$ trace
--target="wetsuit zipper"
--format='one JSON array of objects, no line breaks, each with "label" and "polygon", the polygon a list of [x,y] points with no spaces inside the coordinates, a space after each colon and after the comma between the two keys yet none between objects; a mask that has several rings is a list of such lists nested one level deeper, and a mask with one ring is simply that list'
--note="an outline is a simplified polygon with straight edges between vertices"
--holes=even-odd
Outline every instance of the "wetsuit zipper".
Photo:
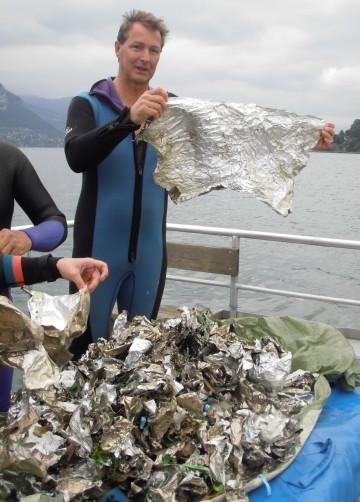
[{"label": "wetsuit zipper", "polygon": [[135,135],[133,132],[133,147],[135,171],[135,179],[133,203],[133,212],[128,257],[129,262],[134,263],[136,259],[139,233],[141,220],[142,199],[143,183],[143,172],[145,163],[146,147],[146,142],[143,141],[135,142]]}]

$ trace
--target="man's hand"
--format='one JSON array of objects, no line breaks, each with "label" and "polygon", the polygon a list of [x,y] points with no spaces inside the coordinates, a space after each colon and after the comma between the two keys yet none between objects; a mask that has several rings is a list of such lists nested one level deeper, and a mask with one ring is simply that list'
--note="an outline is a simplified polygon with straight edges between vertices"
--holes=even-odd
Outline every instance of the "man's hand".
[{"label": "man's hand", "polygon": [[32,242],[26,233],[22,231],[18,231],[7,229],[2,229],[0,232],[0,254],[21,255],[31,250],[32,246]]},{"label": "man's hand", "polygon": [[108,267],[105,262],[91,258],[62,258],[57,263],[57,267],[60,273],[63,278],[75,283],[78,289],[80,289],[87,286],[90,292],[94,291],[98,285],[108,277]]},{"label": "man's hand", "polygon": [[160,87],[158,87],[143,93],[130,109],[130,120],[135,124],[144,125],[146,121],[149,117],[155,118],[159,118],[165,111],[168,99],[168,96],[165,90]]},{"label": "man's hand", "polygon": [[327,123],[323,129],[321,130],[320,137],[315,147],[317,149],[324,149],[328,148],[331,144],[335,131],[335,125],[331,123]]}]

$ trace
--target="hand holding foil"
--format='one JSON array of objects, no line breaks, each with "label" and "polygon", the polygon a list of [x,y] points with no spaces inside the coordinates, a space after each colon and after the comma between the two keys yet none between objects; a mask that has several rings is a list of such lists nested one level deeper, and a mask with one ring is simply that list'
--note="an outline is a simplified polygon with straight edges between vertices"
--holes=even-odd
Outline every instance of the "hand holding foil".
[{"label": "hand holding foil", "polygon": [[222,188],[253,193],[260,200],[271,206],[275,211],[284,216],[291,212],[295,176],[306,166],[311,149],[317,145],[321,131],[325,125],[325,121],[314,116],[302,116],[286,111],[260,107],[253,104],[248,105],[215,101],[208,101],[191,98],[170,98],[165,113],[142,131],[138,138],[149,142],[156,148],[159,157],[154,176],[155,182],[167,190],[172,200],[176,203],[182,202],[215,189]]}]

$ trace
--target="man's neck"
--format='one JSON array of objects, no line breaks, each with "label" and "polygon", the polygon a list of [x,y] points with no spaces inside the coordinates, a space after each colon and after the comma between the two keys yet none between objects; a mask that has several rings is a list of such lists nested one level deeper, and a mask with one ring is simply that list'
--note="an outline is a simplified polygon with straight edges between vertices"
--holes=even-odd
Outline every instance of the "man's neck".
[{"label": "man's neck", "polygon": [[125,106],[130,107],[134,104],[143,93],[149,89],[148,84],[141,84],[137,85],[133,83],[128,83],[123,81],[118,75],[113,81],[116,90],[122,102]]}]

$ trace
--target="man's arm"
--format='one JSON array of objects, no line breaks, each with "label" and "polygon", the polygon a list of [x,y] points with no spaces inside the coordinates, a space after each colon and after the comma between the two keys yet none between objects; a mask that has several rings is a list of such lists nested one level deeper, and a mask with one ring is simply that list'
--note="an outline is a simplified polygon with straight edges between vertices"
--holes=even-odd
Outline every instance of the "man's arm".
[{"label": "man's arm", "polygon": [[65,153],[68,164],[73,171],[78,173],[88,171],[97,167],[112,151],[120,142],[132,132],[136,131],[140,126],[130,121],[129,109],[125,107],[123,111],[112,121],[100,127],[96,127],[95,119],[91,105],[85,98],[80,97],[76,97],[71,100],[68,112],[65,141]]}]

